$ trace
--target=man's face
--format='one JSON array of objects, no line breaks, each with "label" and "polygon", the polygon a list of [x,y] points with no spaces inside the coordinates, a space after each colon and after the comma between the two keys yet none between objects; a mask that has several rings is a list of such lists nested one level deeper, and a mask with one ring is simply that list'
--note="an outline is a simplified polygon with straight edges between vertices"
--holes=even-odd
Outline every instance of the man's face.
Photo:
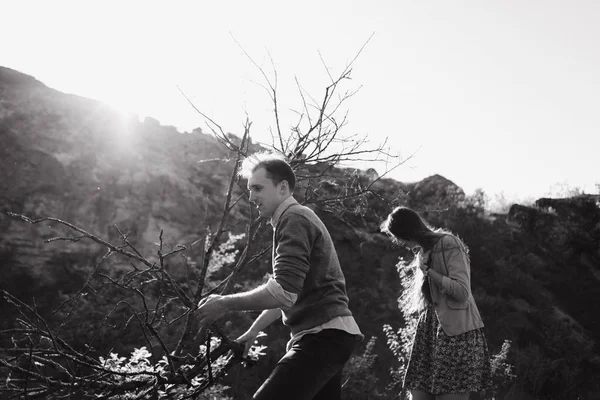
[{"label": "man's face", "polygon": [[277,207],[284,201],[288,194],[288,192],[284,186],[284,182],[275,185],[272,180],[267,177],[267,172],[265,168],[261,167],[252,173],[248,181],[248,188],[250,192],[250,196],[249,200],[257,206],[260,216],[267,218],[272,217]]}]

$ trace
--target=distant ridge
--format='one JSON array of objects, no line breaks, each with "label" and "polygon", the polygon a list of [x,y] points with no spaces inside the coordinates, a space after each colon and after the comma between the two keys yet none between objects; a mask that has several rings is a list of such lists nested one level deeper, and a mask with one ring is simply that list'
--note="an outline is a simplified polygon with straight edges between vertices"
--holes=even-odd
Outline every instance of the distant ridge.
[{"label": "distant ridge", "polygon": [[0,83],[7,85],[34,86],[39,86],[43,87],[47,86],[32,76],[7,67],[0,66]]}]

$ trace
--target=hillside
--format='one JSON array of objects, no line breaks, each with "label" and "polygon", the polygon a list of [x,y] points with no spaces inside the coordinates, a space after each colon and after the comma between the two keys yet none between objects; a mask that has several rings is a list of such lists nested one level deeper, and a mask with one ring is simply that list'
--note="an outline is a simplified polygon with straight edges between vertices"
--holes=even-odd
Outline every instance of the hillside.
[{"label": "hillside", "polygon": [[[73,223],[98,236],[117,242],[116,224],[143,253],[156,258],[156,245],[161,229],[167,246],[193,243],[207,227],[215,228],[232,166],[229,152],[212,137],[199,129],[183,134],[150,118],[140,122],[135,115],[125,115],[100,102],[58,92],[31,77],[10,69],[0,67],[0,246],[1,287],[29,302],[34,295],[41,310],[49,315],[63,296],[78,289],[92,266],[105,253],[102,247],[87,241],[44,243],[44,239],[64,235],[65,230],[56,225],[32,226],[8,216],[6,212],[20,213],[34,218],[49,216]],[[447,227],[459,234],[471,248],[474,294],[482,312],[492,352],[497,352],[505,338],[514,343],[508,360],[514,364],[517,378],[506,399],[591,399],[600,393],[600,326],[595,308],[600,299],[600,197],[589,195],[571,199],[540,199],[533,208],[514,204],[507,215],[487,215],[477,199],[465,198],[463,190],[439,174],[417,183],[404,183],[389,179],[378,180],[372,188],[379,194],[346,201],[341,211],[316,198],[310,199],[332,234],[347,280],[351,307],[366,337],[377,337],[375,348],[376,358],[370,373],[382,392],[389,381],[388,369],[395,361],[385,342],[382,326],[388,324],[397,329],[404,325],[396,301],[401,287],[395,267],[399,256],[408,256],[404,250],[393,247],[377,228],[394,204],[404,203],[422,211],[431,224]],[[241,371],[245,379],[227,378],[240,399],[262,379],[281,353],[288,333],[281,327],[269,329],[269,353],[252,369]],[[254,287],[270,269],[268,257],[240,275],[238,286]],[[331,190],[350,175],[367,183],[374,178],[367,172],[332,169]],[[129,352],[134,344],[135,333],[115,334],[102,344]],[[245,222],[250,215],[244,198],[232,211],[231,222]],[[0,302],[4,329],[12,324],[15,312],[6,302]],[[249,323],[252,315],[238,315],[236,323]],[[230,326],[232,336],[247,326]],[[104,304],[90,302],[90,309],[97,310]],[[111,268],[120,268],[123,261],[114,260]]]}]

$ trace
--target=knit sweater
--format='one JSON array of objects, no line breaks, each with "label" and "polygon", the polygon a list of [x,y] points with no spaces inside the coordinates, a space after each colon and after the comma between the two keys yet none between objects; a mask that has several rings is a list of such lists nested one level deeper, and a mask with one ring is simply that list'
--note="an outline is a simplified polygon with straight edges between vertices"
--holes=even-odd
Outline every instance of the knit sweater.
[{"label": "knit sweater", "polygon": [[290,327],[292,334],[321,325],[339,316],[352,316],[348,306],[345,281],[332,240],[324,224],[312,210],[291,200],[275,222],[273,240],[273,277],[285,291],[297,294],[298,298],[291,308],[282,308],[284,324]]}]

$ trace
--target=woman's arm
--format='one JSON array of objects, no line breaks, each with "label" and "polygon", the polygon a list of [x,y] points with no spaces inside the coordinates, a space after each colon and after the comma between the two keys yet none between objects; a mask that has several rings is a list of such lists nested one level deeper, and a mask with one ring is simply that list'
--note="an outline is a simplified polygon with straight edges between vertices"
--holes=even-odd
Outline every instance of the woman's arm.
[{"label": "woman's arm", "polygon": [[431,280],[433,282],[439,287],[441,288],[443,283],[443,275],[434,270],[430,268],[425,273]]},{"label": "woman's arm", "polygon": [[470,282],[469,261],[463,247],[454,236],[446,236],[442,238],[443,250],[440,255],[442,256],[441,262],[445,264],[448,275],[446,276],[435,271],[429,269],[428,276],[451,297],[455,300],[461,302],[465,301],[469,298],[470,292]]}]

